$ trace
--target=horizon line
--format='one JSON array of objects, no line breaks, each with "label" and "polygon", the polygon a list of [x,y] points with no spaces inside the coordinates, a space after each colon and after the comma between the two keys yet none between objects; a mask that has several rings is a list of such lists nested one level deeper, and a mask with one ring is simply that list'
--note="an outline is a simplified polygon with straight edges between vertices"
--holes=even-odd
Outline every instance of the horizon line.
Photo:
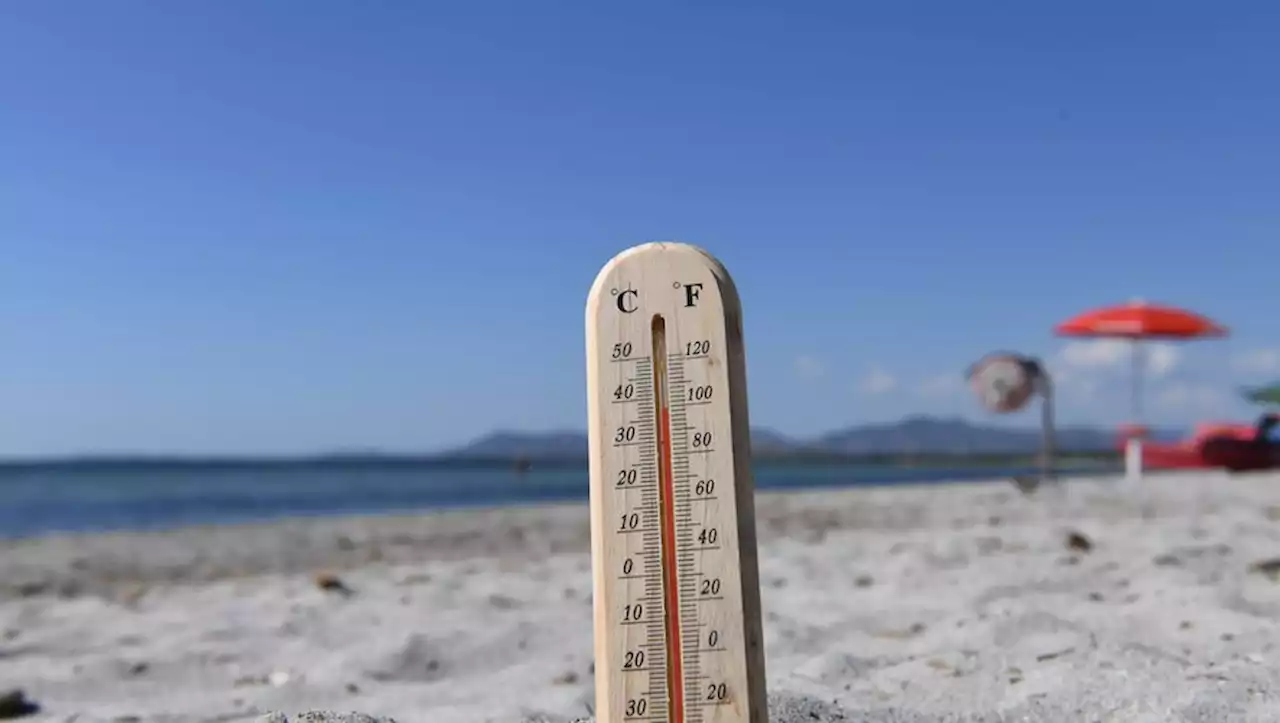
[{"label": "horizon line", "polygon": [[[432,449],[414,450],[399,450],[377,447],[330,448],[317,450],[273,451],[145,451],[135,450],[62,452],[19,454],[0,454],[0,466],[109,463],[162,463],[209,464],[250,462],[257,463],[292,463],[355,460],[446,461],[516,459],[523,457],[546,459],[569,459],[578,454],[550,454],[543,452],[494,454],[469,452],[469,448],[488,440],[504,435],[520,437],[587,436],[587,430],[568,428],[538,430],[498,428],[464,442]],[[1016,425],[970,420],[957,415],[939,416],[917,414],[903,417],[897,421],[872,422],[853,424],[810,435],[791,435],[767,426],[751,426],[753,434],[762,432],[776,436],[796,446],[790,453],[817,453],[848,457],[905,454],[893,451],[848,453],[803,447],[820,442],[826,436],[872,428],[897,426],[913,421],[957,422],[972,427],[1015,433],[1040,433],[1039,425]],[[1057,433],[1083,431],[1107,434],[1109,425],[1078,423],[1055,428]],[[1185,431],[1187,425],[1170,425],[1150,428],[1154,431],[1176,432]],[[923,455],[944,453],[922,451]]]}]

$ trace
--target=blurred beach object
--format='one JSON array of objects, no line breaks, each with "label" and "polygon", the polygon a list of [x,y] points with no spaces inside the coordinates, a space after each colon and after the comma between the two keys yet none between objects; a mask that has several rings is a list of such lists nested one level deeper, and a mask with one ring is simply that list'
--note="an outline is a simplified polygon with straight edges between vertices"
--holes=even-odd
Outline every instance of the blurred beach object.
[{"label": "blurred beach object", "polygon": [[[1023,409],[1034,394],[1039,393],[1042,399],[1042,434],[1040,458],[1041,481],[1049,481],[1053,476],[1056,453],[1052,382],[1046,369],[1037,359],[1008,352],[996,352],[987,355],[969,367],[966,373],[969,385],[985,408],[995,414],[1011,414]],[[1019,488],[1026,492],[1035,488],[1025,480],[1017,480]]]},{"label": "blurred beach object", "polygon": [[1267,386],[1242,389],[1242,394],[1247,401],[1254,403],[1268,405],[1280,405],[1280,380]]},{"label": "blurred beach object", "polygon": [[1143,424],[1142,397],[1142,383],[1145,360],[1142,341],[1151,340],[1190,340],[1228,336],[1227,328],[1208,318],[1188,310],[1166,305],[1149,303],[1141,299],[1136,299],[1127,303],[1088,310],[1059,324],[1053,329],[1058,336],[1097,338],[1125,339],[1132,343],[1133,358],[1132,423],[1120,432],[1125,441],[1125,462],[1126,476],[1132,479],[1140,478],[1142,471],[1142,441],[1147,432]]},{"label": "blurred beach object", "polygon": [[1270,435],[1280,421],[1280,415],[1269,413],[1262,415],[1254,424],[1242,424],[1230,422],[1204,422],[1197,425],[1189,436],[1177,441],[1146,441],[1142,450],[1143,467],[1150,469],[1223,469],[1235,472],[1267,470],[1280,466],[1280,442],[1272,441]]}]

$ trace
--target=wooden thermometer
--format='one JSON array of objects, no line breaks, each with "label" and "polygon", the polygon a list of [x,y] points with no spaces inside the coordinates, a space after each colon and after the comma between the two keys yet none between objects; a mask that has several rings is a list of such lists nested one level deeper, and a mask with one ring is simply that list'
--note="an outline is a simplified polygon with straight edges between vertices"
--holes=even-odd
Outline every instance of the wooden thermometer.
[{"label": "wooden thermometer", "polygon": [[667,723],[767,723],[765,682],[741,306],[732,279],[718,260],[699,248],[681,243],[648,243],[626,250],[609,261],[597,276],[587,301],[586,322],[597,715],[598,722],[659,721]]}]

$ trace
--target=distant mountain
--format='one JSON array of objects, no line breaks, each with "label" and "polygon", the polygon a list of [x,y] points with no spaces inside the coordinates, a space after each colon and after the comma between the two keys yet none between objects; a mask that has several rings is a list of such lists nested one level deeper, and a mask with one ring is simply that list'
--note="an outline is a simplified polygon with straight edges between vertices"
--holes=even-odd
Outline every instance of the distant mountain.
[{"label": "distant mountain", "polygon": [[[959,418],[946,419],[918,416],[890,424],[859,426],[825,434],[813,442],[813,447],[826,451],[852,455],[913,453],[1010,454],[1034,452],[1040,448],[1042,431],[1037,428],[1016,428],[975,424]],[[1112,430],[1078,427],[1068,427],[1055,430],[1056,445],[1062,450],[1089,451],[1114,449],[1116,441],[1116,432]]]},{"label": "distant mountain", "polygon": [[581,432],[573,431],[556,431],[541,433],[524,433],[512,431],[498,431],[489,434],[461,448],[449,451],[445,456],[509,459],[519,457],[538,458],[586,457],[588,449],[587,435]]},{"label": "distant mountain", "polygon": [[[862,425],[830,432],[811,439],[795,439],[765,428],[753,428],[752,433],[752,453],[769,455],[806,452],[848,455],[943,453],[960,454],[1011,454],[1034,453],[1040,449],[1040,432],[1039,428],[1009,427],[973,423],[963,419],[914,416],[895,423]],[[502,431],[493,433],[460,448],[447,451],[441,456],[477,458],[559,458],[586,457],[588,440],[584,433],[571,431],[536,433]],[[1056,439],[1059,450],[1081,452],[1115,450],[1116,434],[1113,428],[1065,427],[1057,430]],[[1156,439],[1173,439],[1182,436],[1183,430],[1165,429],[1152,432]]]},{"label": "distant mountain", "polygon": [[[506,430],[491,433],[460,448],[447,451],[441,456],[476,458],[568,458],[585,457],[588,452],[588,442],[586,433],[571,431],[556,431],[541,433],[525,433]],[[768,429],[754,429],[752,433],[753,449],[757,452],[784,452],[799,448],[797,443],[783,435]]]},{"label": "distant mountain", "polygon": [[765,428],[753,428],[751,434],[751,445],[754,454],[769,454],[784,453],[797,450],[804,445],[791,438],[775,431]]}]

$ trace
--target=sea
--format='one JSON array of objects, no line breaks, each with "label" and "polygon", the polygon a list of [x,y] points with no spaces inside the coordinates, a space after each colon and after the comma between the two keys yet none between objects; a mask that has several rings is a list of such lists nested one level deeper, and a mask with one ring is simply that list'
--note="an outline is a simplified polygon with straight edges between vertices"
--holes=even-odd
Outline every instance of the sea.
[{"label": "sea", "polygon": [[[457,508],[581,501],[588,499],[588,474],[585,467],[518,470],[508,467],[457,468],[371,465],[261,465],[32,465],[0,466],[0,538],[13,539],[51,534],[123,530],[154,530],[184,526],[262,521],[288,517],[396,513]],[[880,485],[926,484],[962,480],[1007,479],[1014,475],[1037,474],[1035,467],[900,467],[861,465],[826,466],[771,464],[752,470],[758,490],[805,490]]]}]

